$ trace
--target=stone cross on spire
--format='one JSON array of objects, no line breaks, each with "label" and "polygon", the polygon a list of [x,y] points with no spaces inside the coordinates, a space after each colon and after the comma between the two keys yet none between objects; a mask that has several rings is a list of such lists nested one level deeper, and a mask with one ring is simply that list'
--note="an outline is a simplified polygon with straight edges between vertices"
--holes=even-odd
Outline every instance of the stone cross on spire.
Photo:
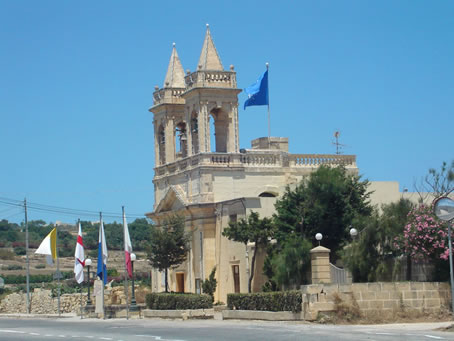
[{"label": "stone cross on spire", "polygon": [[207,23],[206,27],[207,27],[205,39],[203,45],[198,64],[198,70],[208,70],[223,71],[223,67],[221,61],[214,44],[210,32],[209,26]]},{"label": "stone cross on spire", "polygon": [[184,70],[176,50],[175,43],[173,43],[173,47],[167,72],[164,82],[164,88],[185,88],[185,83],[184,76],[185,78]]}]

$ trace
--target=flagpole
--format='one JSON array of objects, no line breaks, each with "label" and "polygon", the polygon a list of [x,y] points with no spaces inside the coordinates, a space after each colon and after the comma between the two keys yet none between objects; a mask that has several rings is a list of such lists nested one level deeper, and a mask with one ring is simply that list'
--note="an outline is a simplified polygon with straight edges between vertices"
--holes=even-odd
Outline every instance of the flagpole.
[{"label": "flagpole", "polygon": [[[83,280],[80,284],[79,282],[80,296],[80,309],[81,319],[83,319],[83,299],[82,295],[83,285]],[[80,217],[77,222],[77,227],[79,230],[80,226]],[[77,245],[77,240],[76,243],[76,251],[78,246]],[[75,262],[77,263],[78,261],[76,258]],[[84,257],[84,263],[85,261],[85,255]],[[83,267],[82,269],[82,274],[83,272]],[[84,265],[83,266],[84,268]]]},{"label": "flagpole", "polygon": [[58,245],[58,230],[57,225],[55,226],[56,232],[56,249],[57,267],[56,274],[58,285],[57,292],[58,298],[57,303],[58,301],[58,313],[59,317],[61,316],[60,305],[60,277],[61,277],[59,268],[59,264]]},{"label": "flagpole", "polygon": [[103,275],[102,282],[102,303],[103,315],[103,319],[105,319],[105,308],[104,303],[105,305],[104,298],[104,289],[106,276],[104,268],[104,248],[103,250],[104,239],[103,241],[104,236],[102,216],[102,212],[100,212],[100,228],[102,228],[101,235],[101,250],[102,270],[102,277]]},{"label": "flagpole", "polygon": [[129,290],[128,286],[128,282],[127,278],[128,276],[126,264],[126,233],[125,224],[126,220],[124,206],[122,206],[123,225],[124,233],[124,267],[125,265],[124,274],[124,282],[126,301],[126,318],[128,321],[129,317],[129,304],[128,300],[129,300],[128,294]]},{"label": "flagpole", "polygon": [[[268,73],[267,85],[268,97],[268,137],[269,149],[271,149],[270,136],[270,113],[269,96],[269,71]],[[266,66],[268,72],[269,70],[269,64],[267,61]]]},{"label": "flagpole", "polygon": [[27,313],[30,314],[30,284],[29,277],[30,273],[29,268],[29,255],[28,257],[29,241],[28,226],[27,207],[26,198],[24,198],[24,203],[25,223],[25,228],[26,258],[26,295],[27,309]]}]

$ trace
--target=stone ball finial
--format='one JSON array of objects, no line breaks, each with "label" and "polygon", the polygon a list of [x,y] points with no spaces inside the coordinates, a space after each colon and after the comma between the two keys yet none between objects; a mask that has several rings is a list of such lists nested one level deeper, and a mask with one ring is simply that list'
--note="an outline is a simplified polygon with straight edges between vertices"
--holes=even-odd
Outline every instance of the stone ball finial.
[{"label": "stone ball finial", "polygon": [[176,43],[174,41],[172,45],[173,45],[174,48],[176,45]]},{"label": "stone ball finial", "polygon": [[234,69],[234,65],[232,65],[234,64],[230,65],[230,70],[233,71]]},{"label": "stone ball finial", "polygon": [[209,28],[209,24],[207,23],[206,22],[206,27]]},{"label": "stone ball finial", "polygon": [[157,85],[156,84],[154,88],[156,91],[159,90],[159,86]]},{"label": "stone ball finial", "polygon": [[269,66],[269,62],[266,62],[266,66],[268,69]]}]

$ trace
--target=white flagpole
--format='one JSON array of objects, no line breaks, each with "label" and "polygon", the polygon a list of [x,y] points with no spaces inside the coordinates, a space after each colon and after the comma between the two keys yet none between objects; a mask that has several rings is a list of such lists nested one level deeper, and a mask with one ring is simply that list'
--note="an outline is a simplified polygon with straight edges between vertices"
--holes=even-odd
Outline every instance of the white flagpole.
[{"label": "white flagpole", "polygon": [[59,317],[61,316],[60,301],[61,288],[60,287],[60,278],[61,276],[59,266],[59,262],[58,243],[58,230],[57,225],[55,226],[56,232],[56,249],[57,267],[56,274],[58,283],[58,287],[57,291],[58,295],[58,313]]},{"label": "white flagpole", "polygon": [[[269,149],[271,149],[270,136],[270,115],[269,92],[269,71],[268,73],[267,83],[268,101],[268,135]],[[268,72],[269,70],[269,64],[267,61],[266,66]]]},{"label": "white flagpole", "polygon": [[128,288],[128,279],[127,281],[128,274],[126,264],[126,228],[125,230],[126,220],[124,206],[122,206],[123,225],[124,235],[124,268],[125,266],[124,274],[124,282],[126,301],[126,317],[128,321],[129,315],[129,304],[128,299],[129,301]]},{"label": "white flagpole", "polygon": [[104,290],[106,274],[104,270],[104,251],[103,247],[104,241],[104,233],[102,217],[102,212],[100,212],[100,228],[102,228],[100,235],[101,235],[101,250],[102,270],[102,277],[103,275],[102,282],[102,303],[103,315],[103,319],[106,319],[105,312],[104,292]]}]

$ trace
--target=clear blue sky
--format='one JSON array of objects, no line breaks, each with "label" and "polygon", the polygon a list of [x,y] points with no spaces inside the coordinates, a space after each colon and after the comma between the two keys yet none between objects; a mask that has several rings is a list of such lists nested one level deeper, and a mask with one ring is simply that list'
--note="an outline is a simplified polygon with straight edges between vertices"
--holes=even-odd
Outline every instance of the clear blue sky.
[{"label": "clear blue sky", "polygon": [[[439,168],[442,162],[454,159],[454,70],[454,1],[200,1],[0,1],[0,101],[1,135],[0,196],[42,204],[95,211],[120,212],[123,204],[128,214],[140,215],[153,209],[153,176],[154,160],[152,115],[149,111],[155,84],[162,87],[172,47],[174,41],[185,69],[195,70],[205,34],[205,24],[209,23],[214,41],[226,70],[231,63],[236,67],[239,88],[244,88],[253,83],[265,69],[265,62],[270,62],[271,135],[288,137],[291,153],[335,153],[333,133],[340,129],[345,154],[356,154],[361,174],[371,181],[396,181],[412,190],[414,181],[424,176],[430,167]],[[249,149],[251,139],[267,135],[266,107],[241,108],[246,96],[240,93],[240,145]],[[76,216],[31,210],[28,219],[74,222]],[[0,217],[19,222],[24,218],[21,208],[0,204]],[[81,216],[84,220],[96,218]]]}]

